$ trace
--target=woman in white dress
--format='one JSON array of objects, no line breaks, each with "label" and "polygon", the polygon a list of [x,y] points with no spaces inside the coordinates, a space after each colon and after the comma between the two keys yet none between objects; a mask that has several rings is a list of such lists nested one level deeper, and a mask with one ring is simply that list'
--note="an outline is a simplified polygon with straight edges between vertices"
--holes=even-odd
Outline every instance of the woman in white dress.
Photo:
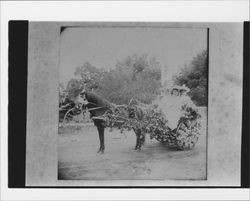
[{"label": "woman in white dress", "polygon": [[183,111],[183,106],[187,105],[188,106],[195,107],[195,106],[189,97],[189,96],[186,95],[189,90],[185,85],[181,86],[174,86],[170,88],[163,88],[162,93],[159,98],[154,101],[154,105],[156,105],[158,109],[162,111],[168,122],[167,123],[168,125],[172,130],[176,128],[179,122],[180,117],[183,116],[184,110]]}]

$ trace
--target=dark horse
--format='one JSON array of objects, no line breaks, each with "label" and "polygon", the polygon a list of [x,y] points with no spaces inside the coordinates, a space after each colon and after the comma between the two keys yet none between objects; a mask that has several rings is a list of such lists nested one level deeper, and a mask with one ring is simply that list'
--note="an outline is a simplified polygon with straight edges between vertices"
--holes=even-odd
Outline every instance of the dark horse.
[{"label": "dark horse", "polygon": [[[83,108],[88,110],[94,122],[94,124],[97,128],[99,134],[100,146],[98,153],[104,153],[105,146],[104,143],[104,137],[105,123],[103,119],[97,117],[101,117],[105,112],[114,112],[119,106],[116,105],[111,103],[103,98],[92,92],[88,92],[84,90],[80,92],[79,97],[80,101],[83,106]],[[133,129],[136,135],[136,143],[135,150],[141,150],[141,146],[142,146],[145,140],[145,136],[141,129],[133,128],[135,129]],[[134,111],[128,111],[128,118],[132,118],[136,116],[138,119],[143,118],[142,111],[138,110],[139,111],[132,110]],[[119,125],[115,126],[119,128]]]}]

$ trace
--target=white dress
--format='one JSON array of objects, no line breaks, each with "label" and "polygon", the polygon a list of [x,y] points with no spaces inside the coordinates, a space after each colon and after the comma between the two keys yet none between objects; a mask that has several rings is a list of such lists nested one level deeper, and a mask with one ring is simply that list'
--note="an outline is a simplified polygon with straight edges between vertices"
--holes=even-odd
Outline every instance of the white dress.
[{"label": "white dress", "polygon": [[181,97],[173,95],[168,94],[164,94],[164,96],[163,97],[156,100],[154,102],[155,105],[158,105],[158,109],[159,109],[162,111],[166,118],[168,126],[172,129],[172,130],[176,128],[178,124],[178,122],[182,114],[181,105],[182,107],[182,102]]}]

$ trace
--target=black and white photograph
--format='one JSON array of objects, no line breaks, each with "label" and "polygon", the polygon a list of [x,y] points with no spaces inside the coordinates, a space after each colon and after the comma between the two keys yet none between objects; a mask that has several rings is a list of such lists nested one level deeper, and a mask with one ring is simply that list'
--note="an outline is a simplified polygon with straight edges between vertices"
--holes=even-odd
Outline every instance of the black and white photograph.
[{"label": "black and white photograph", "polygon": [[65,186],[163,186],[227,186],[240,184],[242,103],[242,74],[243,56],[242,38],[243,28],[242,23],[159,23],[137,22],[29,22],[28,49],[27,122],[25,180],[27,186],[42,185]]},{"label": "black and white photograph", "polygon": [[60,34],[59,76],[58,131],[58,180],[207,180],[207,121],[208,99],[208,28],[197,28],[134,26],[124,26],[107,26],[61,27]]},{"label": "black and white photograph", "polygon": [[1,2],[1,163],[1,200],[189,200],[249,200],[249,105],[249,20],[249,2],[243,1],[137,1],[49,1]]}]

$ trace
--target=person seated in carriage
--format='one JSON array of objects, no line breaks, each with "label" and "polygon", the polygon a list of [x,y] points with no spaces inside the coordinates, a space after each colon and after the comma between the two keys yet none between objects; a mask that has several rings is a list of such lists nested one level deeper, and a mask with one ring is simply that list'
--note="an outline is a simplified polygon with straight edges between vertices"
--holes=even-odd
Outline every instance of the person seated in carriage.
[{"label": "person seated in carriage", "polygon": [[169,85],[172,87],[164,86],[162,88],[160,97],[157,98],[153,103],[157,108],[158,109],[162,111],[165,117],[168,121],[168,125],[172,130],[176,128],[179,122],[180,117],[184,115],[185,111],[184,110],[186,106],[192,107],[196,107],[193,103],[189,96],[187,94],[190,90],[189,88],[184,85],[180,86],[176,85]]}]

